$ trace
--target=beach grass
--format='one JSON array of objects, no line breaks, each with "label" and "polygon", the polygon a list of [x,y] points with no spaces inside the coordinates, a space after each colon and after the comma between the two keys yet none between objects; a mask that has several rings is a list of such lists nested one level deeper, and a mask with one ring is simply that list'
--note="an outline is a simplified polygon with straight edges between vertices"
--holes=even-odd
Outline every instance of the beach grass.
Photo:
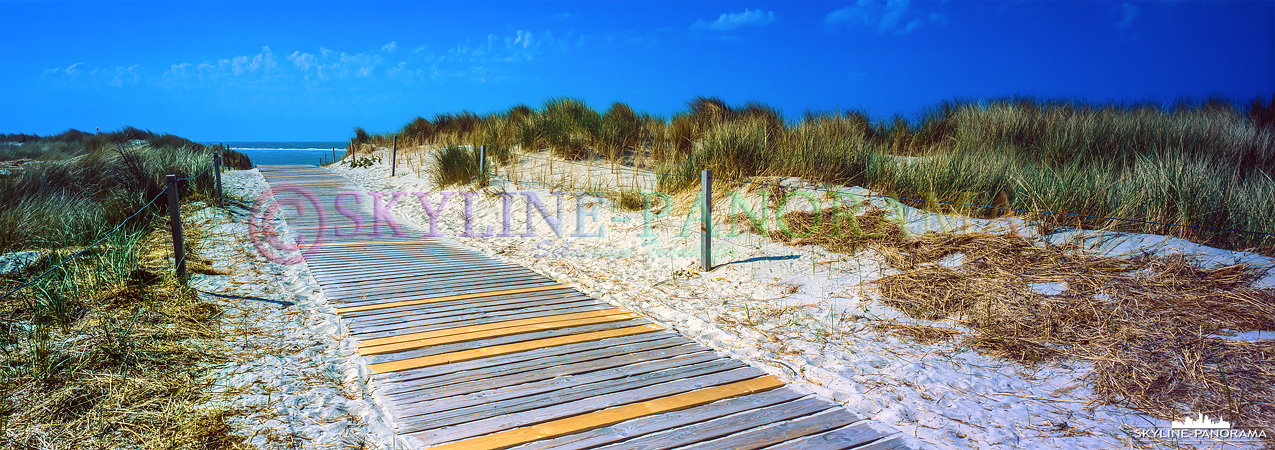
[{"label": "beach grass", "polygon": [[[165,199],[146,205],[164,190],[166,174],[187,178],[177,186],[183,201],[208,199],[214,196],[210,148],[173,136],[127,128],[115,133],[92,134],[70,132],[1,149],[0,158],[35,157],[0,179],[0,247],[3,251],[34,250],[42,254],[40,262],[21,273],[0,276],[0,292],[7,293],[28,281],[32,283],[0,301],[0,440],[8,448],[243,448],[243,438],[234,436],[227,419],[234,411],[210,405],[207,384],[199,375],[224,355],[217,330],[218,306],[201,300],[173,275]],[[197,229],[187,228],[188,264],[192,271],[207,270],[194,248],[200,239]],[[241,154],[226,152],[228,167],[249,167],[252,163]],[[95,246],[87,247],[122,223],[122,227]],[[80,256],[56,267],[60,261],[82,251]],[[122,221],[140,210],[127,224]]]},{"label": "beach grass", "polygon": [[479,171],[479,155],[477,150],[464,146],[454,145],[442,148],[434,154],[436,171],[432,173],[434,183],[440,187],[445,187],[471,184],[484,178]]},{"label": "beach grass", "polygon": [[716,179],[746,181],[753,177],[799,177],[821,183],[864,186],[913,206],[952,211],[951,203],[971,203],[960,210],[979,217],[1019,216],[1051,226],[1070,226],[1169,235],[1222,248],[1275,254],[1274,221],[1268,220],[1275,211],[1275,100],[1255,99],[1246,105],[1220,98],[1170,103],[1093,103],[1019,96],[999,99],[943,101],[912,118],[897,116],[878,120],[859,110],[805,114],[800,120],[786,121],[782,112],[757,102],[735,107],[715,97],[698,97],[688,102],[686,111],[667,118],[638,113],[620,102],[600,114],[579,99],[553,98],[536,110],[523,105],[481,118],[469,112],[439,115],[425,143],[475,142],[467,136],[476,130],[498,129],[500,133],[483,133],[482,144],[502,149],[497,141],[523,152],[546,151],[565,160],[605,159],[659,172],[658,190],[675,193],[697,187],[700,170],[713,168]]},{"label": "beach grass", "polygon": [[[29,154],[35,149],[50,149],[50,153],[0,178],[0,204],[7,206],[0,210],[0,252],[36,247],[53,248],[88,244],[149,202],[165,188],[165,175],[172,174],[185,179],[179,183],[180,197],[207,198],[215,197],[213,171],[207,170],[212,164],[211,149],[183,139],[168,137],[151,141],[139,138],[137,133],[119,133],[112,136],[104,134],[74,142],[55,140],[33,142],[0,152],[0,159]],[[227,167],[248,168],[251,164],[246,156],[235,152],[223,152]],[[161,201],[150,207],[155,211],[161,210],[165,203]],[[177,148],[158,145],[179,142]]]}]

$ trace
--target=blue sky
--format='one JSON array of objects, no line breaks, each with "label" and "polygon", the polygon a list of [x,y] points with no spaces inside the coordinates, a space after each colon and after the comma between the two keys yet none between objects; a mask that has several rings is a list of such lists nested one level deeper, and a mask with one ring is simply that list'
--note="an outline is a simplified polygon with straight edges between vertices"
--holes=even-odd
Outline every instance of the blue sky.
[{"label": "blue sky", "polygon": [[662,2],[280,2],[0,2],[0,61],[0,132],[56,133],[68,128],[112,130],[131,125],[205,141],[286,140],[344,140],[355,125],[378,131],[397,129],[413,117],[466,109],[485,114],[520,103],[536,106],[552,96],[577,96],[600,110],[619,100],[638,110],[667,115],[680,110],[693,96],[718,96],[729,102],[762,101],[794,117],[806,112],[863,107],[879,119],[897,113],[911,116],[943,99],[993,97],[1020,94],[1102,101],[1161,100],[1217,94],[1243,100],[1275,92],[1275,2],[1036,1]]}]

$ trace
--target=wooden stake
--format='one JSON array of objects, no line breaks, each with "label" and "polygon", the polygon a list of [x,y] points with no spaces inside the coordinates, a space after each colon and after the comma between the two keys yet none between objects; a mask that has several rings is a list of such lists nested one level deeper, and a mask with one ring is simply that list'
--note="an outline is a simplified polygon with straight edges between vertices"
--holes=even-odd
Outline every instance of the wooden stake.
[{"label": "wooden stake", "polygon": [[168,191],[168,199],[173,246],[176,266],[176,275],[178,279],[185,280],[186,276],[186,264],[184,256],[183,236],[177,185],[177,176],[170,174],[166,176],[166,188]]},{"label": "wooden stake", "polygon": [[704,169],[702,172],[702,201],[701,212],[703,224],[702,251],[702,265],[705,272],[712,270],[711,246],[712,224],[711,215],[712,197],[712,180],[711,169]]},{"label": "wooden stake", "polygon": [[214,169],[216,178],[216,187],[218,195],[218,206],[224,206],[224,197],[223,193],[221,172],[222,158],[220,152],[216,152],[213,156]]}]

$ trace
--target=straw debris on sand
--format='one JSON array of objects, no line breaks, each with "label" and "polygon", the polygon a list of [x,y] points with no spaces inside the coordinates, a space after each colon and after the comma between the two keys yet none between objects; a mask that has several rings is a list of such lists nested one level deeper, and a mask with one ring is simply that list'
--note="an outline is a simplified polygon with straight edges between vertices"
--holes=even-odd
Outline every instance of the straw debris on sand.
[{"label": "straw debris on sand", "polygon": [[[225,361],[226,348],[217,325],[221,312],[220,306],[203,300],[172,277],[170,254],[171,240],[168,230],[156,227],[137,238],[111,241],[71,262],[64,282],[82,286],[86,297],[74,299],[81,305],[53,315],[50,322],[26,320],[35,326],[23,328],[22,320],[41,307],[24,302],[5,302],[0,308],[6,354],[0,365],[0,440],[5,448],[94,448],[215,449],[246,448],[243,437],[235,436],[228,418],[237,413],[234,409],[209,405],[208,380],[202,376],[208,366]],[[189,266],[194,273],[216,272],[192,252]],[[191,227],[187,236],[192,243],[201,240],[199,229]],[[118,280],[102,272],[128,274]],[[16,284],[0,283],[6,292]],[[50,292],[57,288],[34,287]],[[101,267],[109,263],[121,267]]]},{"label": "straw debris on sand", "polygon": [[1275,293],[1250,286],[1260,274],[1243,264],[1209,269],[1196,268],[1185,254],[1162,258],[1144,255],[1122,258],[1089,255],[1076,245],[1055,246],[1016,236],[975,233],[908,235],[898,224],[884,219],[884,212],[872,209],[858,217],[832,209],[818,213],[799,211],[784,215],[788,231],[769,231],[770,238],[793,245],[819,245],[836,252],[852,253],[871,248],[895,271],[872,282],[884,303],[917,320],[944,321],[966,328],[964,332],[931,326],[890,322],[873,325],[876,331],[905,336],[922,343],[950,341],[958,349],[970,349],[1031,367],[1045,361],[1069,360],[1087,363],[1091,369],[1084,379],[1093,391],[1089,406],[1104,404],[1127,407],[1160,419],[1177,420],[1187,414],[1199,413],[1228,420],[1236,427],[1275,429],[1275,340],[1243,341],[1223,336],[1258,330],[1275,330]]}]

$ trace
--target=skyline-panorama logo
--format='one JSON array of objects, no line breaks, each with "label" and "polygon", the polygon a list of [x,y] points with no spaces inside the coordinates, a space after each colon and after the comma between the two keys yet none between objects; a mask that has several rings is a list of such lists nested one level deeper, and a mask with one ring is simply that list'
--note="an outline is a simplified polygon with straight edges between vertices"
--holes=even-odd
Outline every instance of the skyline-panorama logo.
[{"label": "skyline-panorama logo", "polygon": [[1171,429],[1230,429],[1232,425],[1228,422],[1220,419],[1213,419],[1199,412],[1197,418],[1185,417],[1183,421],[1171,421]]}]

